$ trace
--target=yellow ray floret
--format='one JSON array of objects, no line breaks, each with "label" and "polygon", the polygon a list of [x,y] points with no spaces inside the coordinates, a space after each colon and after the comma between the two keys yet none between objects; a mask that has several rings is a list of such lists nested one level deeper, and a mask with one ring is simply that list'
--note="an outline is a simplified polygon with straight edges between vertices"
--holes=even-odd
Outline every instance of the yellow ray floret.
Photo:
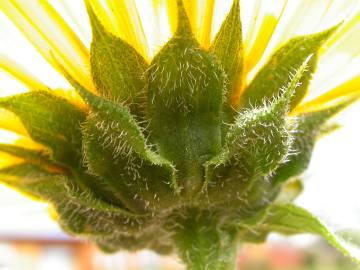
[{"label": "yellow ray floret", "polygon": [[154,3],[154,7],[157,12],[157,14],[160,14],[160,10],[161,10],[165,9],[168,16],[168,22],[170,26],[172,34],[174,34],[176,30],[177,26],[177,10],[176,1],[170,0],[154,0],[153,5]]},{"label": "yellow ray floret", "polygon": [[25,68],[6,56],[0,55],[0,69],[4,70],[7,73],[12,76],[17,80],[22,83],[31,90],[43,90],[48,88],[47,86],[32,74],[26,69]]},{"label": "yellow ray floret", "polygon": [[18,146],[28,149],[33,150],[41,150],[45,152],[49,152],[50,150],[46,147],[32,140],[31,138],[23,136],[19,136],[14,142],[15,145]]},{"label": "yellow ray floret", "polygon": [[[43,153],[45,157],[45,155],[51,155],[51,150],[44,146],[34,141],[29,137],[25,136],[0,128],[0,144],[12,145],[23,148],[28,150],[32,150]],[[31,160],[24,157],[18,157],[15,155],[0,151],[0,169],[10,166],[20,164],[25,162],[29,162],[40,165],[47,170],[51,172],[65,173],[64,169],[61,168],[57,165],[40,160]]]},{"label": "yellow ray floret", "polygon": [[141,21],[134,1],[126,0],[107,0],[108,6],[114,11],[114,15],[116,20],[116,25],[119,33],[127,41],[135,47],[142,54],[147,58],[149,51],[146,39]]},{"label": "yellow ray floret", "polygon": [[4,109],[0,109],[0,128],[3,129],[11,131],[17,134],[23,135],[24,136],[28,136],[28,133],[24,126],[20,120],[16,115],[11,112]]},{"label": "yellow ray floret", "polygon": [[215,0],[200,0],[196,1],[190,0],[184,0],[184,5],[187,12],[194,35],[199,42],[203,47],[208,48],[210,44],[212,31],[213,19],[214,14]]},{"label": "yellow ray floret", "polygon": [[186,10],[193,32],[197,32],[198,26],[198,19],[199,5],[199,1],[197,0],[183,0],[184,6]]},{"label": "yellow ray floret", "polygon": [[342,52],[354,56],[358,55],[360,51],[359,44],[360,18],[360,11],[352,17],[348,22],[344,24],[342,28],[333,35],[327,43],[325,50],[321,51],[325,54],[330,54],[334,52]]},{"label": "yellow ray floret", "polygon": [[[206,48],[210,45],[212,29],[214,10],[215,4],[215,0],[203,0],[199,1],[191,0],[185,0],[183,1],[194,35],[202,46]],[[165,7],[167,12],[170,26],[173,34],[175,32],[177,24],[177,9],[176,0],[154,0],[153,3],[155,10],[160,10]]]},{"label": "yellow ray floret", "polygon": [[[143,14],[151,10],[151,16],[154,20],[153,24],[148,26],[146,33],[147,38],[149,45],[150,53],[150,57],[153,57],[169,39],[173,36],[176,31],[177,25],[177,11],[176,2],[171,0],[153,0],[152,5],[152,10],[148,7],[141,6]],[[140,11],[140,5],[139,8]]]},{"label": "yellow ray floret", "polygon": [[360,75],[359,75],[355,77],[338,86],[314,99],[302,105],[295,109],[294,113],[299,113],[307,111],[311,111],[326,105],[328,103],[338,99],[341,98],[352,95],[359,95],[360,93]]},{"label": "yellow ray floret", "polygon": [[244,41],[244,66],[242,76],[241,85],[238,85],[232,97],[232,104],[237,108],[242,92],[246,86],[250,73],[263,57],[263,54],[267,48],[271,39],[287,5],[287,0],[280,0],[275,3],[265,2],[261,0],[257,0],[252,3],[253,7],[251,16],[248,18],[249,22],[248,29],[246,29],[246,36],[243,37]]},{"label": "yellow ray floret", "polygon": [[[29,138],[10,131],[6,130],[0,128],[0,139],[1,137],[0,143],[4,143],[9,144],[20,146],[28,149],[37,150],[41,150],[48,151],[41,145],[40,145],[33,141]],[[0,169],[9,166],[18,164],[24,162],[24,159],[17,157],[14,156],[0,151]]]},{"label": "yellow ray floret", "polygon": [[33,91],[42,90],[50,91],[55,94],[65,98],[75,105],[85,110],[87,109],[86,105],[74,89],[58,89],[52,90],[32,74],[20,64],[5,56],[0,55],[0,69],[4,71],[13,77],[18,81],[22,83],[27,87],[29,91]]},{"label": "yellow ray floret", "polygon": [[33,150],[42,150],[45,154],[45,152],[49,152],[49,149],[42,145],[34,141],[29,137],[27,135],[23,135],[15,132],[0,128],[0,139],[1,137],[0,143],[4,143],[10,145],[14,145],[28,149]]},{"label": "yellow ray floret", "polygon": [[20,158],[16,157],[6,153],[0,152],[0,169],[10,166],[22,163],[24,162],[24,160]]},{"label": "yellow ray floret", "polygon": [[252,43],[253,44],[248,44],[245,60],[244,75],[247,75],[258,62],[261,58],[268,44],[278,22],[278,18],[277,18],[272,14],[265,14],[261,24],[258,31],[258,32],[262,34],[257,35]]},{"label": "yellow ray floret", "polygon": [[57,68],[53,58],[54,56],[62,63],[69,73],[76,77],[80,82],[90,90],[94,90],[89,73],[89,53],[87,49],[76,35],[64,20],[46,0],[29,1],[15,0],[2,0],[0,4],[1,9],[42,55],[52,65]]},{"label": "yellow ray floret", "polygon": [[242,92],[246,86],[249,73],[251,71],[261,58],[264,51],[272,35],[276,25],[278,21],[276,17],[268,13],[264,18],[262,23],[258,31],[263,34],[257,36],[253,43],[249,48],[244,58],[244,66],[242,75],[242,79],[240,80],[241,84],[236,86],[236,88],[232,97],[232,103],[234,107],[237,107],[240,101],[241,96]]},{"label": "yellow ray floret", "polygon": [[199,1],[199,8],[198,8],[201,13],[198,14],[199,18],[198,17],[198,22],[197,37],[200,43],[201,44],[206,48],[208,48],[210,44],[211,38],[213,19],[214,12],[215,0],[208,0],[206,1]]},{"label": "yellow ray floret", "polygon": [[101,20],[105,27],[114,34],[118,36],[133,46],[144,58],[149,59],[149,47],[147,41],[136,5],[135,1],[127,0],[90,0],[91,5]]}]

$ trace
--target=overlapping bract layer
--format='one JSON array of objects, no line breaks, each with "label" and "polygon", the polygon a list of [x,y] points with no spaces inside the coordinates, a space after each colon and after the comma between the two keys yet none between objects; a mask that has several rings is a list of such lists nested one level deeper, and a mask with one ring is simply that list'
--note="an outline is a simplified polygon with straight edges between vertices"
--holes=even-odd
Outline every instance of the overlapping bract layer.
[{"label": "overlapping bract layer", "polygon": [[[187,260],[184,249],[192,248],[184,234],[191,234],[191,224],[198,219],[199,231],[208,230],[220,244],[221,239],[261,242],[271,230],[288,234],[308,232],[321,234],[345,252],[346,247],[318,221],[304,210],[283,202],[285,187],[305,170],[310,160],[312,149],[327,120],[354,100],[350,98],[323,110],[292,116],[291,112],[304,96],[312,73],[316,66],[318,49],[337,28],[309,36],[297,37],[278,49],[242,94],[240,104],[233,104],[233,91],[241,82],[243,65],[241,27],[239,16],[239,5],[236,1],[213,43],[208,49],[202,48],[193,36],[185,10],[178,0],[178,24],[176,33],[148,64],[136,50],[124,41],[108,32],[101,24],[89,3],[87,7],[93,30],[93,40],[91,50],[91,71],[97,94],[91,93],[63,69],[65,75],[87,105],[87,109],[81,109],[65,100],[43,90],[0,99],[0,106],[16,114],[33,140],[47,147],[49,151],[41,152],[0,144],[0,151],[22,158],[23,162],[0,170],[2,181],[33,196],[51,202],[65,231],[91,239],[105,250],[150,248],[162,253],[171,252],[173,248],[180,249],[179,254]],[[221,256],[222,247],[218,246],[214,252]]]}]

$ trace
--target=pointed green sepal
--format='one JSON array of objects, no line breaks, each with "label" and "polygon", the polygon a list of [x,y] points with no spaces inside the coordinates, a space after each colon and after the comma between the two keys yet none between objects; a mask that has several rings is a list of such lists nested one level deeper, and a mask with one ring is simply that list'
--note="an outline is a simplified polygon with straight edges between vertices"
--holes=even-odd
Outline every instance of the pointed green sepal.
[{"label": "pointed green sepal", "polygon": [[[205,165],[205,182],[202,189],[211,201],[233,200],[236,198],[242,202],[246,202],[245,206],[251,202],[254,204],[254,208],[263,208],[263,202],[273,199],[274,195],[267,179],[275,170],[279,166],[284,162],[287,157],[292,144],[292,136],[290,131],[294,123],[288,117],[290,102],[311,57],[310,55],[283,89],[281,95],[276,99],[260,108],[255,108],[246,110],[240,113],[234,123],[230,126],[225,141],[226,144],[222,153],[209,161]],[[218,190],[223,190],[220,196]],[[268,194],[263,197],[263,191]]]},{"label": "pointed green sepal", "polygon": [[178,191],[178,187],[175,176],[175,170],[173,165],[167,160],[153,151],[147,143],[141,128],[127,107],[95,95],[88,91],[68,74],[64,74],[80,95],[91,108],[91,112],[83,126],[83,139],[84,159],[90,173],[100,178],[102,182],[112,187],[115,196],[129,209],[136,212],[143,212],[168,204],[174,197]]},{"label": "pointed green sepal", "polygon": [[177,26],[175,34],[175,37],[189,38],[190,39],[192,38],[193,34],[191,27],[190,21],[186,12],[183,0],[176,0],[177,10]]},{"label": "pointed green sepal", "polygon": [[240,7],[239,0],[235,0],[230,11],[223,23],[212,44],[209,50],[214,53],[219,60],[227,76],[228,88],[226,95],[226,99],[224,103],[224,111],[234,115],[235,110],[231,108],[231,98],[233,93],[241,84],[243,65],[243,53],[242,32],[242,28],[240,18]]},{"label": "pointed green sepal", "polygon": [[318,138],[325,134],[324,128],[329,120],[335,115],[340,112],[358,99],[349,97],[351,98],[346,98],[335,104],[316,111],[304,113],[297,116],[297,125],[293,132],[294,141],[291,152],[292,152],[287,161],[278,168],[273,177],[272,181],[275,186],[280,184],[287,180],[300,175],[306,170],[310,162],[313,149]]},{"label": "pointed green sepal", "polygon": [[129,44],[107,31],[101,23],[92,8],[90,3],[86,0],[88,13],[93,31],[93,39],[91,45],[90,57],[91,67],[91,72],[94,83],[99,94],[113,101],[125,104],[130,107],[131,112],[138,115],[142,115],[144,110],[146,78],[144,75],[148,65],[142,56],[132,47]]},{"label": "pointed green sepal", "polygon": [[112,191],[127,208],[137,213],[142,213],[153,210],[161,206],[166,207],[174,198],[176,193],[176,189],[173,184],[175,171],[170,163],[160,157],[145,146],[143,155],[136,152],[129,142],[134,139],[127,131],[128,126],[122,125],[118,122],[119,115],[114,114],[106,116],[99,114],[94,114],[89,117],[83,129],[84,137],[84,155],[85,161],[91,173],[98,176],[102,181],[112,187]]},{"label": "pointed green sepal", "polygon": [[308,64],[312,58],[308,56],[293,76],[286,86],[282,88],[283,93],[268,105],[258,108],[247,110],[239,114],[234,125],[230,127],[226,140],[230,156],[237,164],[243,168],[245,175],[251,177],[260,175],[264,176],[268,175],[272,172],[284,161],[288,154],[292,143],[292,136],[290,132],[294,123],[288,117],[291,101],[298,87],[300,87],[300,81],[307,69]]},{"label": "pointed green sepal", "polygon": [[72,234],[87,236],[91,238],[95,236],[99,237],[114,236],[121,234],[135,232],[140,232],[152,225],[154,221],[151,217],[135,215],[126,210],[106,203],[95,196],[91,190],[85,189],[80,189],[74,182],[64,175],[57,173],[52,173],[37,165],[26,163],[10,166],[0,170],[0,178],[1,182],[29,195],[49,202],[54,206],[60,223],[65,230]]},{"label": "pointed green sepal", "polygon": [[223,152],[212,160],[207,163],[208,168],[215,168],[222,163],[228,163],[238,168],[238,172],[246,179],[269,175],[270,173],[282,163],[287,156],[292,142],[292,138],[290,131],[292,124],[288,117],[290,103],[294,93],[299,86],[299,82],[302,77],[311,58],[310,55],[300,67],[285,88],[278,98],[260,108],[255,108],[246,110],[240,113],[234,123],[230,127],[226,139],[226,146]]},{"label": "pointed green sepal", "polygon": [[179,22],[178,29],[174,36],[153,59],[147,74],[149,82],[148,103],[148,114],[150,122],[149,126],[151,143],[156,145],[161,155],[173,162],[178,172],[177,178],[181,180],[180,186],[185,193],[192,194],[199,190],[203,181],[203,164],[220,151],[221,143],[221,113],[224,84],[224,74],[213,55],[203,50],[193,37],[190,31],[190,25],[181,1],[178,1],[179,15]]},{"label": "pointed green sepal", "polygon": [[313,56],[308,65],[308,68],[304,74],[300,82],[301,84],[295,92],[291,102],[291,109],[293,109],[302,99],[306,94],[309,83],[316,68],[318,57],[317,57],[319,49],[330,36],[338,29],[339,25],[322,32],[310,35],[297,37],[293,38],[287,42],[275,52],[264,66],[257,74],[249,86],[245,89],[241,99],[240,109],[244,109],[250,106],[260,106],[264,103],[274,98],[279,92],[284,83],[288,80],[289,74],[292,74],[294,70],[297,70],[307,57],[312,54]]},{"label": "pointed green sepal", "polygon": [[44,150],[38,150],[30,149],[15,145],[4,144],[0,143],[0,152],[3,152],[23,159],[29,162],[36,163],[51,165],[55,165],[55,163],[51,160],[50,155],[51,155],[50,151]]},{"label": "pointed green sepal", "polygon": [[4,108],[12,112],[19,117],[32,139],[37,142],[49,147],[52,151],[51,157],[57,162],[71,168],[76,167],[81,159],[81,124],[85,119],[85,113],[77,107],[70,103],[65,99],[54,95],[45,91],[36,91],[3,98],[0,99],[0,107]]},{"label": "pointed green sepal", "polygon": [[333,232],[330,228],[317,218],[306,210],[293,204],[274,204],[268,208],[267,213],[268,213],[262,224],[252,230],[255,232],[276,232],[287,235],[290,235],[306,233],[316,234],[323,237],[332,245],[344,254],[360,264],[360,245],[353,239],[349,241],[349,234]]}]

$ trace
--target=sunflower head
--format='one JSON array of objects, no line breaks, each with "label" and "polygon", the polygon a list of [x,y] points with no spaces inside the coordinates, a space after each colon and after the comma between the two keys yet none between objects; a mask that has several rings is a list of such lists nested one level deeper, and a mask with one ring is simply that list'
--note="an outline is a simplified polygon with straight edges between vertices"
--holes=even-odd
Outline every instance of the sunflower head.
[{"label": "sunflower head", "polygon": [[[19,124],[17,129],[6,125],[9,121],[4,121],[3,127],[21,134],[33,144],[0,144],[0,150],[11,162],[0,168],[1,181],[36,198],[49,202],[55,210],[58,221],[67,233],[88,238],[105,251],[112,252],[122,249],[134,250],[149,248],[165,255],[174,251],[188,264],[189,269],[229,269],[233,267],[237,242],[263,242],[271,231],[289,234],[309,232],[322,235],[346,254],[350,255],[343,237],[332,233],[319,221],[305,210],[291,203],[302,190],[301,175],[307,167],[317,138],[332,129],[327,120],[358,98],[356,91],[337,90],[319,97],[317,101],[303,103],[323,45],[344,26],[340,24],[316,33],[293,37],[275,50],[257,72],[248,80],[257,55],[246,48],[243,37],[239,1],[235,0],[212,41],[209,33],[215,1],[207,1],[202,29],[197,29],[191,15],[191,3],[180,0],[166,1],[173,33],[169,40],[151,58],[141,43],[141,35],[136,36],[128,29],[121,38],[107,27],[106,18],[101,18],[100,1],[85,1],[92,30],[92,41],[88,57],[90,68],[88,77],[56,47],[47,54],[48,59],[64,76],[76,91],[76,95],[64,96],[62,91],[52,91],[41,85],[31,92],[0,98],[0,106]],[[131,1],[109,1],[109,7],[123,13],[119,20],[127,20],[134,7]],[[16,21],[23,8],[14,1],[5,0],[3,5],[7,15]],[[62,20],[46,1],[42,1],[40,7],[51,13],[56,20]],[[62,25],[66,33],[72,33],[67,26]]]}]

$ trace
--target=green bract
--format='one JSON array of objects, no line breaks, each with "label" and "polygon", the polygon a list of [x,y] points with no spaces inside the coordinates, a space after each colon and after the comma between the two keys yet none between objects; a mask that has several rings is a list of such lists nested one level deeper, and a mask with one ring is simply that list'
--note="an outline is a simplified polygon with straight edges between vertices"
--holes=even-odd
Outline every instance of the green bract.
[{"label": "green bract", "polygon": [[0,151],[23,158],[23,163],[2,169],[0,173],[2,181],[26,193],[49,202],[54,206],[60,223],[66,232],[92,240],[105,251],[112,252],[122,249],[133,250],[148,248],[162,254],[177,253],[190,269],[233,269],[235,265],[236,247],[238,242],[262,242],[271,231],[285,234],[310,233],[320,234],[336,247],[356,260],[360,260],[359,250],[355,250],[355,242],[348,242],[350,232],[339,234],[333,233],[321,222],[305,210],[290,203],[302,190],[300,177],[308,165],[316,139],[327,130],[327,120],[354,100],[348,99],[330,107],[292,117],[290,112],[304,97],[312,74],[316,66],[318,49],[338,27],[317,34],[294,38],[277,50],[270,58],[243,93],[239,107],[232,108],[231,97],[234,90],[241,83],[243,64],[242,36],[239,5],[236,0],[209,50],[202,48],[192,35],[190,25],[181,1],[178,0],[178,27],[176,33],[148,64],[131,46],[105,29],[88,3],[87,7],[93,31],[93,41],[91,47],[91,71],[98,94],[91,93],[69,75],[65,74],[88,106],[88,111],[80,109],[66,100],[42,90],[0,99],[0,106],[15,113],[23,123],[32,139],[50,149],[47,153],[8,145],[0,145]]}]

